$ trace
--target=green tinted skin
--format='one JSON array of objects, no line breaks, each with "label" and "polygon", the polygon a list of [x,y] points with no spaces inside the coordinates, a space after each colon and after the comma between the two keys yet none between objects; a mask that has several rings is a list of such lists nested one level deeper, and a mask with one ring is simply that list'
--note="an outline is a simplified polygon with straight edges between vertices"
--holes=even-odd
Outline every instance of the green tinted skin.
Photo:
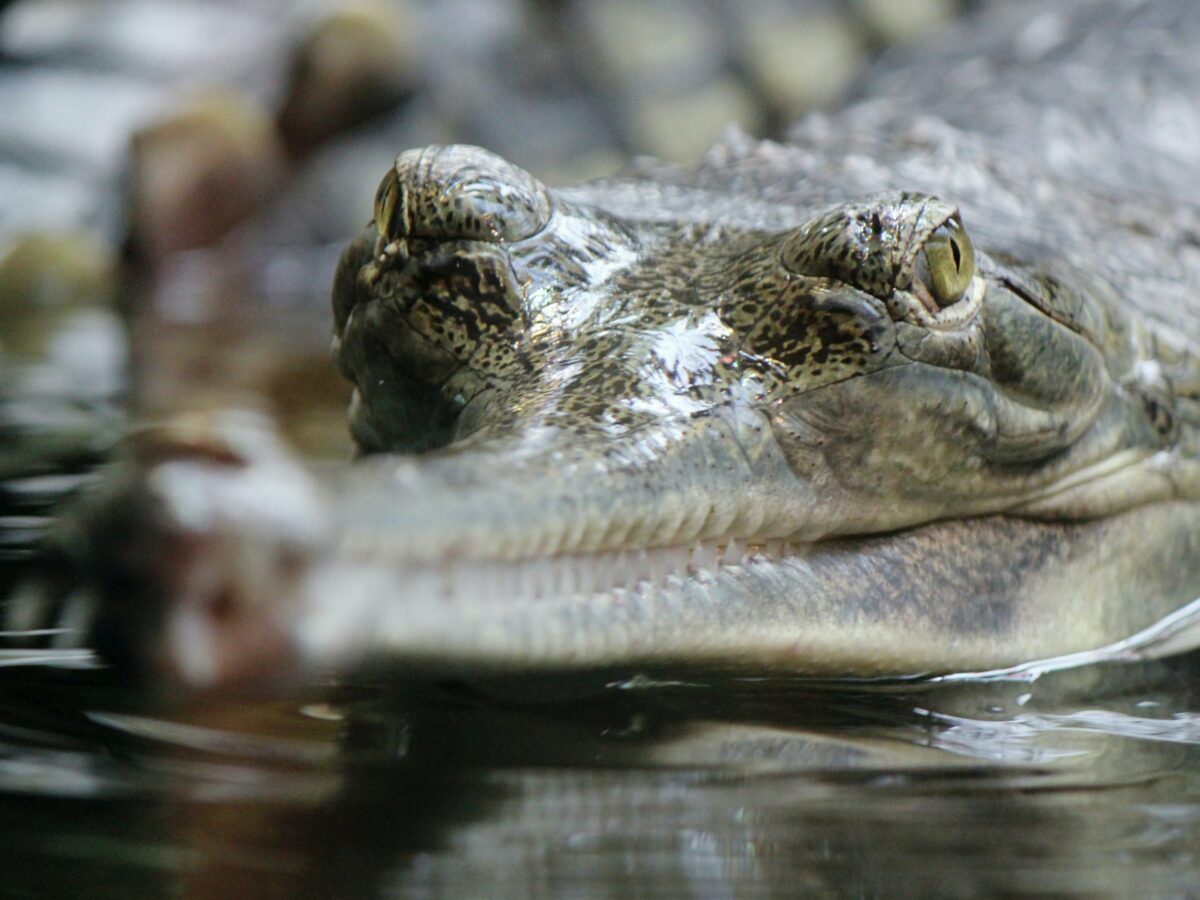
[{"label": "green tinted skin", "polygon": [[[803,499],[801,504],[762,498],[761,523],[732,537],[812,539],[884,531],[939,518],[1017,509],[1060,517],[1091,517],[1193,490],[1190,459],[1168,479],[1156,476],[1154,458],[1193,439],[1181,429],[1172,376],[1156,355],[1155,336],[1122,315],[1114,290],[1095,279],[1002,263],[975,249],[955,205],[941,198],[900,192],[848,201],[779,233],[692,223],[680,226],[628,222],[555,196],[525,173],[479,149],[458,147],[406,153],[380,185],[374,221],[344,255],[335,293],[337,361],[357,387],[351,427],[368,454],[502,443],[524,461],[552,452],[595,463],[599,475],[650,447],[685,456],[701,432],[761,428],[764,459],[787,462],[781,469],[747,476]],[[691,538],[666,531],[650,539],[663,544]],[[586,508],[596,520],[616,513]]]},{"label": "green tinted skin", "polygon": [[[235,423],[154,440],[94,512],[92,567],[119,572],[104,583],[140,586],[99,607],[139,654],[192,683],[217,684],[298,666],[311,672],[384,659],[430,671],[468,673],[705,664],[835,675],[898,674],[995,666],[1095,647],[1143,628],[1200,594],[1195,356],[1130,315],[1109,281],[1056,263],[1031,265],[976,245],[952,199],[896,190],[761,219],[719,216],[709,194],[690,205],[655,186],[644,214],[609,211],[615,187],[556,194],[513,165],[477,147],[407,151],[381,181],[372,221],[343,253],[333,290],[335,360],[355,388],[349,423],[364,457],[344,470],[308,475],[278,444]],[[129,522],[174,548],[152,572],[119,548]]]}]

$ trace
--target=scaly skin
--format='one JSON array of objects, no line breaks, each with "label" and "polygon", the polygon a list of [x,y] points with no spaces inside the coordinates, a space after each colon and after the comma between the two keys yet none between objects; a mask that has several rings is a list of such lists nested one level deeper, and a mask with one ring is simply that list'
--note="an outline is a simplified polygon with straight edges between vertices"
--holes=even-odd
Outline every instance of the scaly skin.
[{"label": "scaly skin", "polygon": [[[602,494],[619,496],[623,477],[645,481],[643,463],[622,467],[621,458],[645,446],[659,474],[642,494],[668,497],[689,484],[660,470],[662,456],[702,453],[706,432],[738,434],[749,466],[733,522],[704,523],[720,486],[696,487],[691,508],[669,510],[690,527],[656,521],[635,543],[648,546],[714,538],[817,540],[837,535],[887,531],[940,518],[1028,508],[1054,518],[1105,515],[1133,504],[1193,495],[1197,475],[1192,457],[1165,454],[1192,439],[1181,431],[1173,388],[1195,366],[1191,358],[1164,361],[1152,333],[1123,314],[1115,289],[1095,278],[1000,262],[981,253],[961,298],[941,309],[914,273],[929,234],[958,215],[948,202],[920,194],[889,193],[819,211],[795,228],[772,233],[693,220],[681,226],[629,221],[557,197],[509,164],[475,147],[406,152],[382,184],[375,222],[345,253],[335,287],[335,355],[356,389],[351,426],[366,452],[401,452],[453,444],[455,455],[484,453],[488,480],[500,475],[545,517],[554,465],[542,461],[548,452],[610,475]],[[627,542],[599,499],[581,512],[593,530],[615,532],[591,539],[585,549],[611,549]],[[463,518],[526,515],[474,488]],[[556,528],[543,539],[559,553],[579,549]],[[464,240],[452,215],[487,224]],[[513,455],[528,470],[533,483],[505,467]],[[488,556],[488,536],[477,536],[472,553]],[[1065,481],[1087,485],[1060,497]],[[512,530],[497,520],[495,543]],[[497,195],[521,213],[510,217]]]},{"label": "scaly skin", "polygon": [[[388,659],[399,665],[465,672],[709,664],[839,675],[978,669],[1091,648],[1127,637],[1200,595],[1200,486],[1196,292],[1200,267],[1186,249],[1188,225],[1132,171],[1126,197],[1096,167],[1052,173],[1034,145],[933,120],[917,126],[867,105],[844,113],[844,132],[811,120],[797,147],[730,139],[690,173],[646,162],[621,178],[558,192],[479,147],[434,147],[402,154],[380,184],[373,221],[344,253],[334,285],[335,358],[355,387],[350,427],[366,457],[342,472],[307,473],[259,427],[235,419],[170,431],[135,448],[132,465],[85,519],[84,565],[102,596],[98,629],[195,683]],[[129,533],[158,535],[169,553],[136,555],[121,543]],[[1121,97],[1121,34],[1113,34],[1113,97]],[[1026,96],[1014,75],[1012,105]]]}]

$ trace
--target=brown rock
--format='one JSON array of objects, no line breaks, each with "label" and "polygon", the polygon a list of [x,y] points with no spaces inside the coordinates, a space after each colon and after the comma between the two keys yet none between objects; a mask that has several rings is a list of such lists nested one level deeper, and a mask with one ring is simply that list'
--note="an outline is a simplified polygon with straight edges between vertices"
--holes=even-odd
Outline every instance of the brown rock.
[{"label": "brown rock", "polygon": [[41,356],[49,340],[75,312],[109,301],[114,287],[115,269],[111,254],[101,243],[84,233],[31,233],[18,238],[0,251],[0,344],[6,353],[25,358]]},{"label": "brown rock", "polygon": [[301,156],[327,138],[391,108],[411,94],[418,78],[407,18],[398,5],[362,2],[344,6],[315,24],[297,48],[292,63],[286,98],[278,123],[290,156]]},{"label": "brown rock", "polygon": [[212,92],[197,97],[178,114],[138,131],[132,139],[129,190],[131,246],[138,257],[156,261],[173,252],[207,246],[256,210],[278,185],[283,174],[283,154],[274,129],[265,112],[235,92]]}]

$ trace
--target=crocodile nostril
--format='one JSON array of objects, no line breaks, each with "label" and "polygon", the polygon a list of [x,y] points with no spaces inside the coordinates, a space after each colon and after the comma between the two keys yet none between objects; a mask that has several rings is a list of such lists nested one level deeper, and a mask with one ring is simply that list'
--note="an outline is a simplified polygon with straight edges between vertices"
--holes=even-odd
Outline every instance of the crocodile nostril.
[{"label": "crocodile nostril", "polygon": [[402,153],[380,184],[375,203],[375,220],[382,246],[403,238],[438,240],[466,239],[498,243],[513,242],[529,238],[544,228],[550,217],[551,204],[546,187],[530,174],[482,148],[466,145],[432,146]]},{"label": "crocodile nostril", "polygon": [[395,167],[387,172],[380,184],[376,194],[373,217],[381,241],[385,239],[385,235],[398,230],[401,223],[393,223],[397,202],[402,192],[402,186],[397,176]]}]

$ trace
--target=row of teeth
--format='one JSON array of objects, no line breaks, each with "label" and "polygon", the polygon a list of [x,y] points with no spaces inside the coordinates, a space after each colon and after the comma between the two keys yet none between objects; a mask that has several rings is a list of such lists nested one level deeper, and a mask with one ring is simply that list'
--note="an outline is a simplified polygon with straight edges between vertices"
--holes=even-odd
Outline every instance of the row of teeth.
[{"label": "row of teeth", "polygon": [[651,585],[669,584],[672,579],[702,579],[713,576],[721,569],[779,560],[798,551],[797,547],[785,541],[754,542],[736,541],[701,541],[689,546],[595,552],[512,562],[471,562],[459,560],[440,569],[421,567],[405,576],[405,593],[412,597],[449,602],[512,599],[530,600],[635,590]]},{"label": "row of teeth", "polygon": [[[800,546],[784,541],[754,542],[709,540],[683,546],[573,554],[514,562],[457,560],[441,568],[421,567],[404,574],[404,591],[411,598],[444,603],[491,601],[529,601],[606,593],[635,592],[685,579],[710,580],[722,569],[777,561],[800,552]],[[79,591],[60,605],[58,620],[51,628],[37,628],[45,616],[50,598],[33,585],[28,585],[9,601],[5,625],[11,630],[0,632],[0,638],[20,637],[25,641],[37,636],[48,638],[51,647],[72,647],[85,632],[95,608],[95,596],[88,591]]]}]

